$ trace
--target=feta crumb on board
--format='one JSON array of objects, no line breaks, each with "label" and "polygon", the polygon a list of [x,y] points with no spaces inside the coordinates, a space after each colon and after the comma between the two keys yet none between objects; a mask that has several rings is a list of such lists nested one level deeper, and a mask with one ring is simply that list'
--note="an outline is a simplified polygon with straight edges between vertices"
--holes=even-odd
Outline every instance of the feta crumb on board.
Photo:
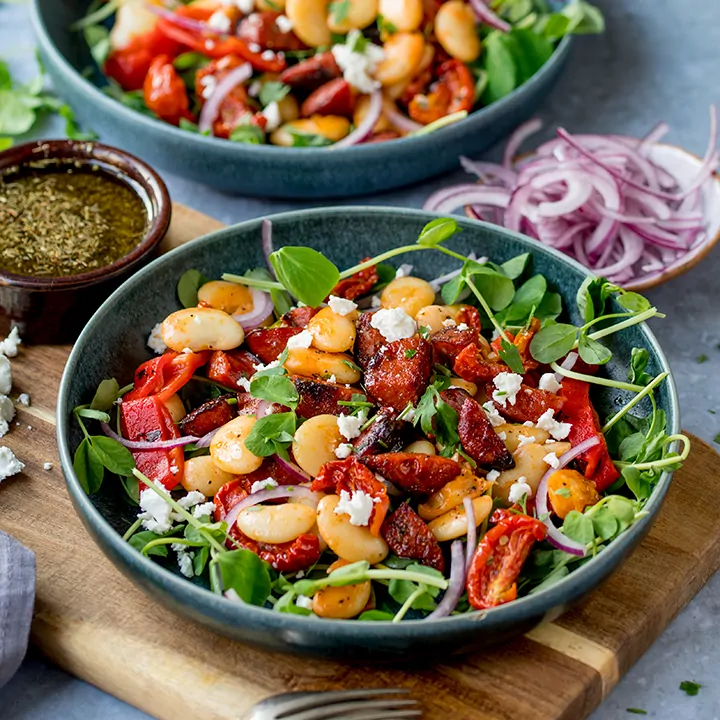
[{"label": "feta crumb on board", "polygon": [[157,323],[152,329],[146,344],[152,351],[159,355],[163,354],[167,348],[167,347],[162,338],[162,323]]},{"label": "feta crumb on board", "polygon": [[0,353],[1,353],[8,357],[16,357],[18,354],[18,346],[22,343],[17,326],[13,326],[8,336],[0,342]]},{"label": "feta crumb on board", "polygon": [[515,405],[517,394],[520,390],[522,385],[522,376],[516,373],[506,372],[500,372],[493,380],[496,389],[493,392],[492,396],[494,401],[505,407],[508,401],[511,405]]},{"label": "feta crumb on board", "polygon": [[0,395],[0,417],[7,422],[11,422],[15,416],[15,407],[13,403],[7,395]]},{"label": "feta crumb on board", "polygon": [[24,406],[30,406],[31,402],[31,398],[29,394],[25,393],[21,393],[18,398],[18,403]]},{"label": "feta crumb on board", "polygon": [[328,304],[330,308],[335,314],[343,316],[347,315],[357,309],[357,304],[351,300],[331,295],[328,300]]},{"label": "feta crumb on board", "polygon": [[525,497],[529,498],[532,497],[532,487],[526,482],[526,478],[522,476],[515,482],[511,486],[509,490],[508,499],[510,503],[518,503]]},{"label": "feta crumb on board", "polygon": [[374,313],[370,322],[371,326],[379,331],[388,342],[409,338],[415,335],[417,328],[416,321],[411,317],[401,308],[391,308],[389,309],[381,309]]},{"label": "feta crumb on board", "polygon": [[12,388],[12,374],[10,362],[6,356],[0,354],[0,394],[5,395],[9,395]]},{"label": "feta crumb on board", "polygon": [[50,462],[45,462],[43,465],[43,469],[46,471],[51,471],[53,468],[53,464]]},{"label": "feta crumb on board", "polygon": [[347,514],[350,518],[350,524],[357,526],[368,526],[373,509],[374,501],[373,497],[369,494],[361,490],[356,490],[352,494],[342,489],[340,495],[340,500],[334,510],[335,514]]},{"label": "feta crumb on board", "polygon": [[20,461],[8,447],[4,446],[0,446],[0,481],[21,472],[25,467],[24,463]]}]

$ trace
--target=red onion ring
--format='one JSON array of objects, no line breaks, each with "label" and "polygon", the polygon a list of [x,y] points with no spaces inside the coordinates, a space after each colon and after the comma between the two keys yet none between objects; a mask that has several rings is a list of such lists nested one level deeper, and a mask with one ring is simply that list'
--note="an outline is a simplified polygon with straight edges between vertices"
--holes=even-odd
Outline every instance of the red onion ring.
[{"label": "red onion ring", "polygon": [[232,316],[246,331],[251,330],[259,326],[270,317],[274,310],[274,306],[270,294],[253,287],[249,287],[253,302],[253,308],[249,312],[241,314],[235,314]]},{"label": "red onion ring", "polygon": [[228,36],[228,33],[223,33],[212,27],[206,23],[195,19],[179,15],[167,8],[163,7],[151,2],[145,2],[145,7],[148,11],[162,18],[167,20],[176,26],[196,32],[205,34],[209,33],[216,37]]},{"label": "red onion ring", "polygon": [[118,434],[105,422],[101,422],[100,424],[103,431],[107,436],[129,449],[143,451],[148,450],[154,450],[171,449],[198,442],[200,438],[193,436],[183,436],[168,440],[149,442],[151,441],[132,441],[124,438]]},{"label": "red onion ring", "polygon": [[449,616],[455,608],[465,588],[466,569],[462,543],[460,540],[455,540],[451,545],[451,564],[449,581],[449,585],[444,594],[443,598],[437,606],[424,620],[433,620]]},{"label": "red onion ring", "polygon": [[471,498],[467,496],[463,498],[463,505],[465,510],[467,521],[466,561],[465,564],[466,572],[469,572],[470,567],[477,545],[477,527],[473,503]]},{"label": "red onion ring", "polygon": [[510,31],[511,27],[509,24],[500,18],[481,0],[470,0],[471,6],[478,20],[488,25],[489,26],[506,33]]},{"label": "red onion ring", "polygon": [[301,469],[298,465],[291,461],[283,458],[278,455],[275,459],[276,461],[285,471],[296,479],[298,483],[312,482],[312,477],[307,473]]},{"label": "red onion ring", "polygon": [[413,133],[423,128],[424,126],[401,113],[393,103],[388,102],[384,107],[384,113],[389,122],[397,128],[397,129],[407,133]]},{"label": "red onion ring", "polygon": [[543,124],[539,117],[525,122],[518,127],[509,138],[504,152],[502,166],[506,169],[512,169],[514,159],[519,148],[526,139],[540,130]]},{"label": "red onion ring", "polygon": [[202,133],[212,130],[212,125],[216,118],[221,105],[226,96],[236,87],[249,79],[252,75],[253,69],[250,63],[245,63],[230,71],[223,79],[219,81],[214,91],[204,104],[201,111],[198,123],[198,129]]},{"label": "red onion ring", "polygon": [[535,502],[538,518],[546,525],[548,532],[547,539],[555,547],[565,552],[581,557],[586,556],[586,546],[569,538],[560,531],[552,522],[549,515],[548,502],[548,482],[551,475],[564,467],[574,459],[589,449],[597,445],[600,441],[599,437],[595,436],[580,443],[559,457],[559,465],[554,468],[549,468],[543,476],[539,484],[536,495]]},{"label": "red onion ring", "polygon": [[309,488],[297,485],[286,485],[266,490],[262,490],[251,494],[244,498],[235,505],[230,510],[223,520],[227,523],[228,528],[232,528],[242,510],[267,501],[295,497],[301,497],[315,502],[319,502],[320,494],[312,491]]},{"label": "red onion ring", "polygon": [[511,198],[510,191],[505,189],[473,184],[463,184],[439,190],[432,194],[423,205],[423,209],[440,214],[450,213],[454,210],[465,205],[490,205],[507,208]]},{"label": "red onion ring", "polygon": [[477,161],[461,156],[460,159],[460,164],[466,172],[474,174],[485,183],[490,184],[489,179],[494,179],[500,183],[510,188],[515,186],[518,176],[517,172],[493,163]]},{"label": "red onion ring", "polygon": [[383,108],[383,100],[381,90],[377,89],[370,94],[370,101],[366,115],[362,121],[353,132],[330,147],[333,148],[340,148],[349,147],[360,143],[372,134],[374,128],[381,116]]},{"label": "red onion ring", "polygon": [[274,404],[269,401],[265,400],[260,400],[256,412],[256,418],[260,419],[272,413],[272,405]]},{"label": "red onion ring", "polygon": [[219,427],[210,431],[199,439],[196,443],[196,447],[201,448],[209,447],[213,438],[220,428]]},{"label": "red onion ring", "polygon": [[[578,353],[572,350],[566,357],[560,365],[561,368],[565,370],[572,370],[577,361],[579,357]],[[564,379],[563,375],[559,373],[555,373],[555,377],[556,381],[560,382]]]},{"label": "red onion ring", "polygon": [[261,224],[261,246],[265,262],[272,277],[276,279],[276,273],[270,261],[270,256],[273,252],[272,235],[272,225],[271,221],[264,217]]}]

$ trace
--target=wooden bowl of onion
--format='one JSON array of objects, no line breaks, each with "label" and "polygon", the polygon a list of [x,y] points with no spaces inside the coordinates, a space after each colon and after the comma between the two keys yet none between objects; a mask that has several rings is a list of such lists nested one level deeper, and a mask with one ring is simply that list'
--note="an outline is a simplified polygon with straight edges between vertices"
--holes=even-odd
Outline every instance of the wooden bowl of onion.
[{"label": "wooden bowl of onion", "polygon": [[594,272],[630,290],[647,290],[688,271],[707,256],[720,239],[720,178],[718,174],[718,124],[716,107],[711,107],[710,137],[707,151],[702,159],[677,146],[659,142],[670,128],[662,122],[643,138],[615,135],[572,135],[560,127],[557,137],[543,144],[530,154],[516,156],[519,146],[542,126],[539,120],[532,120],[519,127],[507,143],[502,164],[461,159],[464,169],[478,177],[478,183],[461,184],[439,190],[427,199],[424,209],[443,214],[464,206],[467,216],[498,224],[566,253]]}]

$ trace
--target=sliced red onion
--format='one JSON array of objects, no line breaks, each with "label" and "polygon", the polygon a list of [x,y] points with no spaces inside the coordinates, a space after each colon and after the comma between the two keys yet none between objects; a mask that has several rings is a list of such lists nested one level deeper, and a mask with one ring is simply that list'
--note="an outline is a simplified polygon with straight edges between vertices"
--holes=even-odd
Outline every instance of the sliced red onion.
[{"label": "sliced red onion", "polygon": [[118,434],[105,422],[101,422],[100,424],[103,431],[107,436],[131,450],[167,450],[198,442],[200,438],[193,436],[183,436],[169,440],[147,441],[132,441],[124,438]]},{"label": "sliced red onion", "polygon": [[[462,272],[462,268],[447,273],[429,281],[429,283],[436,292],[438,292],[441,286],[445,284],[456,277]],[[478,259],[475,253],[471,252],[467,257],[468,260],[477,261]]]},{"label": "sliced red onion", "polygon": [[554,473],[568,465],[571,461],[591,448],[597,445],[600,441],[599,437],[595,436],[580,443],[562,455],[558,459],[559,463],[557,467],[548,469],[540,481],[536,494],[535,502],[538,518],[546,525],[548,532],[547,539],[555,547],[565,552],[581,557],[586,556],[586,546],[567,537],[551,522],[548,506],[548,480]]},{"label": "sliced red onion", "polygon": [[661,121],[644,137],[638,148],[638,154],[642,156],[647,156],[652,146],[659,142],[670,130],[669,126],[665,122]]},{"label": "sliced red onion", "polygon": [[[518,127],[510,137],[505,148],[502,166],[507,169],[512,169],[514,159],[519,148],[526,139],[540,130],[543,124],[539,118],[535,118],[525,122]],[[481,2],[481,0],[476,1]]]},{"label": "sliced red onion", "polygon": [[278,455],[275,459],[278,465],[280,465],[286,472],[294,477],[298,483],[312,482],[312,478],[309,474],[302,470],[298,465],[291,461],[283,458]]},{"label": "sliced red onion", "polygon": [[265,262],[272,277],[276,279],[276,273],[270,261],[270,256],[273,252],[272,235],[272,225],[271,221],[264,217],[261,224],[261,246]]},{"label": "sliced red onion", "polygon": [[423,205],[423,209],[440,214],[446,214],[466,205],[491,205],[506,208],[510,201],[511,195],[509,190],[481,185],[469,184],[464,184],[438,191],[432,194]]},{"label": "sliced red onion", "polygon": [[375,126],[380,118],[383,110],[383,100],[381,90],[377,89],[370,94],[370,101],[367,112],[361,123],[349,134],[344,138],[332,145],[331,148],[340,148],[349,147],[361,143],[371,135]]},{"label": "sliced red onion", "polygon": [[461,540],[455,540],[451,545],[451,564],[449,581],[449,585],[444,594],[443,598],[437,606],[425,619],[432,620],[449,616],[454,610],[465,589],[466,567],[462,544]]},{"label": "sliced red onion", "polygon": [[213,438],[220,428],[215,428],[200,438],[196,443],[196,447],[201,448],[209,447],[211,443]]},{"label": "sliced red onion", "polygon": [[229,512],[224,519],[227,524],[228,528],[233,527],[239,515],[242,510],[267,501],[297,497],[313,501],[317,504],[320,498],[320,494],[312,491],[306,487],[298,485],[285,485],[270,489],[258,491],[247,496],[237,503]]},{"label": "sliced red onion", "polygon": [[514,187],[517,182],[518,175],[515,171],[493,163],[486,162],[474,161],[461,155],[460,160],[461,166],[469,173],[475,174],[478,178],[484,182],[488,182],[494,179],[509,187]]},{"label": "sliced red onion", "polygon": [[487,25],[503,32],[509,32],[511,27],[508,23],[500,18],[487,6],[483,0],[470,0],[471,6],[478,20]]},{"label": "sliced red onion", "polygon": [[466,563],[465,564],[466,572],[469,572],[470,567],[477,545],[477,530],[476,519],[472,499],[466,496],[463,500],[463,505],[465,510],[467,521]]},{"label": "sliced red onion", "polygon": [[[577,361],[579,357],[578,353],[572,350],[566,357],[560,365],[561,368],[565,370],[572,370]],[[557,382],[562,382],[564,376],[559,373],[555,373],[555,378]]]},{"label": "sliced red onion", "polygon": [[151,2],[144,3],[147,10],[179,27],[203,34],[211,34],[216,37],[227,36],[227,33],[223,33],[204,22],[188,17],[180,15],[168,9]]},{"label": "sliced red onion", "polygon": [[402,132],[411,133],[421,130],[424,126],[408,117],[398,110],[394,103],[388,103],[384,107],[384,113],[389,122]]},{"label": "sliced red onion", "polygon": [[251,330],[259,326],[271,316],[274,310],[274,306],[270,294],[250,286],[249,290],[251,294],[253,302],[253,308],[249,312],[241,314],[234,314],[233,318],[242,326],[245,331]]},{"label": "sliced red onion", "polygon": [[201,133],[210,132],[213,123],[217,117],[221,105],[223,101],[232,90],[252,77],[253,69],[250,63],[245,63],[230,71],[218,83],[211,95],[206,101],[202,108],[198,123],[198,128]]},{"label": "sliced red onion", "polygon": [[256,412],[256,418],[260,419],[266,416],[271,413],[272,409],[272,402],[265,400],[260,400]]}]

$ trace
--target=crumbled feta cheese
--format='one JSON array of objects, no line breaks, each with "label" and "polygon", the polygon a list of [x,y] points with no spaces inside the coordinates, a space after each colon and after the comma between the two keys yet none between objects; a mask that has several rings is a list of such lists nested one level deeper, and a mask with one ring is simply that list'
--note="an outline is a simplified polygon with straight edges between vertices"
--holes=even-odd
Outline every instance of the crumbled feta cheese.
[{"label": "crumbled feta cheese", "polygon": [[410,423],[414,423],[416,416],[416,409],[410,404],[408,404],[398,417],[398,420],[403,420]]},{"label": "crumbled feta cheese", "polygon": [[311,332],[307,330],[302,330],[300,333],[289,338],[286,347],[290,349],[310,348],[313,340],[313,336]]},{"label": "crumbled feta cheese", "polygon": [[[171,506],[153,490],[145,489],[140,493],[139,502],[142,511],[138,515],[138,519],[142,519],[142,526],[147,530],[161,534],[168,532],[171,528],[173,523],[171,518],[172,512]],[[159,489],[166,490],[163,486],[156,482]]]},{"label": "crumbled feta cheese", "polygon": [[465,323],[461,323],[457,326],[457,330],[461,331],[465,331],[470,329],[470,327]]},{"label": "crumbled feta cheese", "polygon": [[273,488],[278,486],[278,482],[271,477],[254,482],[251,487],[251,494],[265,490]]},{"label": "crumbled feta cheese", "polygon": [[8,423],[12,421],[15,416],[15,407],[13,403],[10,398],[5,395],[0,395],[0,417]]},{"label": "crumbled feta cheese", "polygon": [[214,40],[209,40],[209,39],[205,41],[205,46],[206,50],[212,50],[215,48],[216,44]]},{"label": "crumbled feta cheese", "polygon": [[348,443],[341,444],[335,449],[334,454],[338,459],[343,460],[349,457],[353,452],[353,446]]},{"label": "crumbled feta cheese", "polygon": [[509,490],[508,499],[510,503],[517,503],[522,501],[523,497],[532,498],[532,487],[526,482],[526,478],[522,476],[517,481],[512,484]]},{"label": "crumbled feta cheese", "polygon": [[275,52],[269,49],[266,50],[264,50],[261,54],[262,59],[267,61],[271,61],[275,60],[276,56]]},{"label": "crumbled feta cheese", "polygon": [[335,374],[331,374],[327,380],[328,382],[333,384],[337,384],[337,379]]},{"label": "crumbled feta cheese", "polygon": [[46,471],[51,471],[53,468],[53,464],[50,462],[45,462],[43,465],[43,469]]},{"label": "crumbled feta cheese", "polygon": [[18,401],[21,405],[26,406],[30,406],[31,400],[30,395],[26,393],[21,393],[18,398]]},{"label": "crumbled feta cheese", "polygon": [[206,501],[206,498],[204,494],[198,491],[191,491],[185,496],[181,498],[177,501],[182,508],[187,509]]},{"label": "crumbled feta cheese", "polygon": [[371,495],[361,490],[356,490],[352,494],[342,489],[340,495],[340,500],[334,510],[335,514],[346,514],[350,516],[350,523],[355,526],[367,526],[373,510],[374,501]]},{"label": "crumbled feta cheese", "polygon": [[291,32],[293,28],[293,24],[291,20],[285,15],[280,15],[275,19],[275,24],[278,30],[282,33],[287,33]]},{"label": "crumbled feta cheese", "polygon": [[150,336],[148,337],[147,346],[157,355],[162,355],[167,350],[167,346],[162,338],[162,323],[158,323],[150,332]]},{"label": "crumbled feta cheese", "polygon": [[253,12],[254,8],[254,0],[221,0],[221,5],[227,7],[237,7],[241,11],[243,15],[249,15]]},{"label": "crumbled feta cheese", "polygon": [[512,406],[516,404],[516,397],[521,388],[523,379],[521,375],[509,372],[500,372],[493,380],[496,390],[494,390],[492,396],[494,400],[504,407],[509,401]]},{"label": "crumbled feta cheese", "polygon": [[558,468],[560,463],[556,453],[555,452],[551,452],[543,457],[544,462],[550,466],[554,469]]},{"label": "crumbled feta cheese", "polygon": [[557,443],[558,442],[554,439],[550,438],[549,439],[545,441],[545,445]]},{"label": "crumbled feta cheese", "polygon": [[381,309],[374,313],[370,323],[372,327],[378,330],[388,342],[409,338],[416,334],[417,325],[414,319],[407,314],[402,308],[391,308],[389,309]]},{"label": "crumbled feta cheese", "polygon": [[207,26],[222,33],[229,33],[231,29],[231,22],[229,17],[221,10],[216,10],[210,17],[207,22]]},{"label": "crumbled feta cheese", "polygon": [[546,373],[541,376],[539,383],[539,388],[546,391],[556,394],[561,388],[561,384],[557,380],[554,373]]},{"label": "crumbled feta cheese", "polygon": [[275,368],[280,366],[279,360],[275,360],[265,365],[261,363],[254,365],[256,372],[260,372],[261,371]]},{"label": "crumbled feta cheese", "polygon": [[377,65],[384,59],[384,53],[382,48],[369,42],[365,43],[362,53],[353,50],[361,36],[361,31],[353,29],[347,34],[345,44],[337,44],[332,47],[331,51],[336,62],[343,72],[344,79],[363,94],[370,94],[381,84],[372,77]]},{"label": "crumbled feta cheese", "polygon": [[534,427],[534,423],[531,421],[525,421],[524,423],[523,421],[523,426],[528,427]]},{"label": "crumbled feta cheese", "polygon": [[498,478],[500,474],[500,472],[496,470],[490,470],[486,475],[486,479],[490,482],[495,482]]},{"label": "crumbled feta cheese", "polygon": [[271,132],[278,128],[282,124],[282,119],[278,103],[274,101],[267,105],[261,113],[266,119],[266,131]]},{"label": "crumbled feta cheese", "polygon": [[258,80],[254,80],[250,85],[248,89],[248,95],[252,97],[257,97],[262,89],[262,82]]},{"label": "crumbled feta cheese", "polygon": [[22,341],[19,335],[17,326],[14,326],[7,337],[0,342],[0,352],[8,357],[16,357],[18,353],[18,347]]},{"label": "crumbled feta cheese", "polygon": [[572,428],[572,424],[556,421],[553,417],[553,409],[549,409],[541,415],[537,422],[536,426],[541,429],[546,430],[556,440],[563,440],[567,438]]},{"label": "crumbled feta cheese", "polygon": [[496,407],[491,401],[487,401],[487,402],[483,404],[483,408],[491,423],[493,427],[497,427],[503,425],[506,421],[500,414]]},{"label": "crumbled feta cheese", "polygon": [[361,415],[338,415],[337,420],[338,428],[342,436],[349,440],[351,440],[359,436],[361,431],[360,429],[365,421]]},{"label": "crumbled feta cheese", "polygon": [[5,355],[0,355],[0,394],[9,395],[12,388],[12,374],[10,362]]},{"label": "crumbled feta cheese", "polygon": [[351,300],[331,295],[328,300],[328,305],[333,312],[338,315],[344,316],[349,314],[357,309],[357,304]]},{"label": "crumbled feta cheese", "polygon": [[452,318],[448,318],[443,321],[442,325],[446,328],[456,327],[457,325],[456,321]]},{"label": "crumbled feta cheese", "polygon": [[33,431],[33,426],[29,425],[28,424],[27,429],[31,431],[32,429]]},{"label": "crumbled feta cheese", "polygon": [[375,295],[374,294],[371,298],[371,308],[375,309],[376,308],[380,308],[381,306],[381,300],[379,296]]},{"label": "crumbled feta cheese", "polygon": [[256,43],[249,43],[248,46],[249,50],[254,53],[259,53],[262,51],[262,47]]},{"label": "crumbled feta cheese", "polygon": [[507,438],[507,433],[504,431],[499,431],[501,432],[497,432],[498,437],[503,441],[505,441]]},{"label": "crumbled feta cheese", "polygon": [[184,347],[182,350],[182,353],[185,354],[192,354],[193,352],[193,350],[188,347]]},{"label": "crumbled feta cheese", "polygon": [[212,516],[216,509],[215,503],[211,501],[196,505],[193,509],[193,516],[196,518],[200,518],[208,516]]},{"label": "crumbled feta cheese", "polygon": [[305,575],[305,571],[303,570],[299,570],[295,575],[296,579],[302,579]]},{"label": "crumbled feta cheese", "polygon": [[181,574],[188,578],[194,577],[194,571],[193,564],[194,552],[188,551],[187,546],[177,543],[171,544],[171,549],[176,552],[178,565]]},{"label": "crumbled feta cheese", "polygon": [[535,438],[532,436],[528,436],[521,433],[518,437],[518,449],[526,445],[531,444],[535,442]]},{"label": "crumbled feta cheese", "polygon": [[5,436],[9,431],[9,426],[8,422],[4,419],[0,418],[0,438]]},{"label": "crumbled feta cheese", "polygon": [[218,83],[217,78],[213,75],[206,75],[200,79],[199,83],[202,88],[201,94],[204,99],[209,99],[215,91]]},{"label": "crumbled feta cheese", "polygon": [[170,472],[174,475],[178,474],[179,470],[179,468],[175,465],[171,465],[170,468]]},{"label": "crumbled feta cheese", "polygon": [[296,605],[301,608],[309,610],[312,610],[313,603],[312,598],[303,595],[299,595],[296,600]]},{"label": "crumbled feta cheese", "polygon": [[238,386],[247,392],[250,392],[250,382],[246,377],[242,377],[238,379],[237,384]]}]

